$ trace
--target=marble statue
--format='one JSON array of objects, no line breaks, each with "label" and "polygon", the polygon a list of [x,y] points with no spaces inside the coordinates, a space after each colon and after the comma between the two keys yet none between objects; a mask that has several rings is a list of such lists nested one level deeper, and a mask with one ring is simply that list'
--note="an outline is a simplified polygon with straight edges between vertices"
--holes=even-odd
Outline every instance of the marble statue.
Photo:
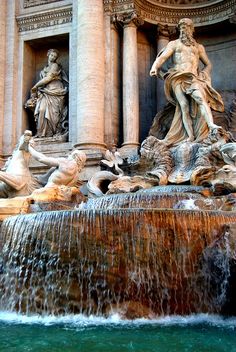
[{"label": "marble statue", "polygon": [[29,163],[31,155],[29,151],[29,142],[32,136],[32,132],[27,130],[26,130],[20,138],[19,142],[13,152],[12,156],[6,163],[3,171],[0,171],[0,198],[11,198],[19,196],[28,196],[39,186],[36,180],[31,173],[29,169]]},{"label": "marble statue", "polygon": [[67,115],[67,107],[65,103],[65,99],[68,92],[68,79],[61,65],[57,63],[59,52],[55,49],[50,49],[47,54],[48,58],[48,63],[40,73],[40,80],[31,88],[31,98],[26,102],[25,106],[33,110],[37,127],[37,132],[36,137],[50,137],[62,134],[66,132],[66,126],[65,126]]},{"label": "marble statue", "polygon": [[[211,69],[211,64],[208,58],[204,47],[193,38],[194,26],[192,20],[184,18],[179,21],[179,25],[180,34],[179,39],[169,42],[167,46],[159,53],[151,68],[150,73],[151,77],[155,75],[164,79],[165,83],[165,92],[167,100],[171,103],[176,106],[174,117],[169,130],[164,140],[167,145],[177,145],[184,141],[195,142],[200,142],[207,138],[209,131],[219,127],[214,123],[212,115],[211,108],[220,112],[224,111],[224,105],[221,96],[212,88],[210,75]],[[164,73],[162,66],[166,63],[169,66]],[[204,64],[204,68],[200,71],[200,64]]]},{"label": "marble statue", "polygon": [[86,155],[83,151],[75,150],[70,153],[67,157],[49,157],[40,152],[36,151],[30,143],[28,148],[30,153],[34,159],[48,166],[52,167],[49,172],[44,178],[46,181],[45,188],[61,186],[65,186],[72,187],[77,185],[78,181],[79,174],[84,166],[86,161]]},{"label": "marble statue", "polygon": [[220,151],[222,155],[223,159],[227,164],[231,165],[236,166],[236,143],[226,143],[228,144],[224,144],[220,147]]},{"label": "marble statue", "polygon": [[37,178],[42,187],[34,191],[31,196],[34,201],[44,201],[48,202],[57,201],[71,201],[73,196],[77,195],[81,196],[82,195],[79,189],[81,183],[79,179],[79,175],[86,162],[86,155],[83,151],[75,150],[70,153],[67,157],[49,157],[40,152],[36,151],[30,142],[29,148],[29,152],[35,160],[46,165],[52,167],[47,174]]}]

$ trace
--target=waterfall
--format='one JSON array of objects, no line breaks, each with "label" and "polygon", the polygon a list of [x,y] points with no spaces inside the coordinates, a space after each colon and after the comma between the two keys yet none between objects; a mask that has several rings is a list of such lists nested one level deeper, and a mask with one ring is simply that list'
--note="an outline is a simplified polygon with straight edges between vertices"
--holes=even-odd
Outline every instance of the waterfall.
[{"label": "waterfall", "polygon": [[231,235],[227,228],[236,221],[234,212],[185,210],[179,209],[156,209],[134,208],[132,209],[99,209],[45,212],[14,217],[5,220],[2,226],[1,235],[2,248],[0,260],[0,309],[25,313],[55,314],[80,313],[106,316],[113,312],[118,312],[125,317],[153,317],[157,315],[186,314],[202,312],[219,313],[226,302],[228,279],[230,275],[230,262],[235,250],[231,244]]},{"label": "waterfall", "polygon": [[143,190],[135,193],[116,194],[103,196],[95,199],[91,198],[85,203],[80,204],[79,209],[105,209],[128,208],[139,208],[141,207],[153,209],[154,208],[179,208],[188,209],[188,204],[192,204],[192,208],[206,210],[216,210],[221,209],[225,201],[225,197],[211,199],[202,197],[201,194],[195,193],[188,193],[176,192],[168,193],[167,185],[163,190],[161,193],[159,189],[155,191],[153,190],[149,192]]}]

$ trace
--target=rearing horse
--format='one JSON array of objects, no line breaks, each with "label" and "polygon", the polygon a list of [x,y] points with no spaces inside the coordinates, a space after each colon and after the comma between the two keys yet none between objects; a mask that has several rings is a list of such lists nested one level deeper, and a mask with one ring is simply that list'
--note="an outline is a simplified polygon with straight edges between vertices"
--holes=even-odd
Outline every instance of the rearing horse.
[{"label": "rearing horse", "polygon": [[5,165],[4,171],[0,171],[0,198],[10,198],[20,196],[26,196],[31,194],[37,187],[37,182],[31,173],[29,169],[29,164],[31,155],[28,150],[29,142],[32,136],[32,132],[27,129],[20,138],[19,142],[13,152],[12,156]]}]

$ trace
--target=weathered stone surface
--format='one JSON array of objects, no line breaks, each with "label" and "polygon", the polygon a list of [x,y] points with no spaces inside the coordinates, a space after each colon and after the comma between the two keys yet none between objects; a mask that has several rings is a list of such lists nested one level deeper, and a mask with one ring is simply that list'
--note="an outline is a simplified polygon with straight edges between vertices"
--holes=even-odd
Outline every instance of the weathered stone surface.
[{"label": "weathered stone surface", "polygon": [[149,177],[135,176],[131,177],[127,176],[123,176],[114,181],[111,182],[108,186],[108,190],[105,194],[114,194],[121,193],[136,192],[141,189],[148,189],[154,186],[159,184],[159,180]]},{"label": "weathered stone surface", "polygon": [[32,201],[30,197],[14,197],[16,198],[4,199],[0,199],[0,222],[8,217],[20,214],[25,214],[29,212],[30,205]]},{"label": "weathered stone surface", "polygon": [[87,199],[85,198],[77,187],[57,186],[51,186],[53,187],[49,187],[41,188],[36,190],[32,193],[31,198],[34,202],[40,202],[38,203],[45,202],[49,203],[52,202],[57,202],[61,201],[74,203],[73,202],[73,200],[77,199],[79,204],[83,200]]}]

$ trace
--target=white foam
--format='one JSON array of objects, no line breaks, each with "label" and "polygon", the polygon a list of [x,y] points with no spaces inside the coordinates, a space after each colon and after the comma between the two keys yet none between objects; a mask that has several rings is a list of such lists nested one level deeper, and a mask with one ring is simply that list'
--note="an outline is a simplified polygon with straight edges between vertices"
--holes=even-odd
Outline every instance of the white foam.
[{"label": "white foam", "polygon": [[151,324],[149,325],[172,326],[182,326],[206,324],[212,326],[235,329],[236,327],[236,317],[227,318],[217,315],[200,314],[185,316],[172,316],[158,317],[154,319],[146,319],[124,320],[117,314],[112,315],[107,318],[103,317],[78,315],[53,316],[51,315],[47,316],[31,315],[30,316],[9,312],[2,311],[0,314],[0,322],[10,324],[30,324],[53,325],[64,324],[76,327],[96,326],[107,325],[123,325],[121,326],[129,325],[134,326]]}]

